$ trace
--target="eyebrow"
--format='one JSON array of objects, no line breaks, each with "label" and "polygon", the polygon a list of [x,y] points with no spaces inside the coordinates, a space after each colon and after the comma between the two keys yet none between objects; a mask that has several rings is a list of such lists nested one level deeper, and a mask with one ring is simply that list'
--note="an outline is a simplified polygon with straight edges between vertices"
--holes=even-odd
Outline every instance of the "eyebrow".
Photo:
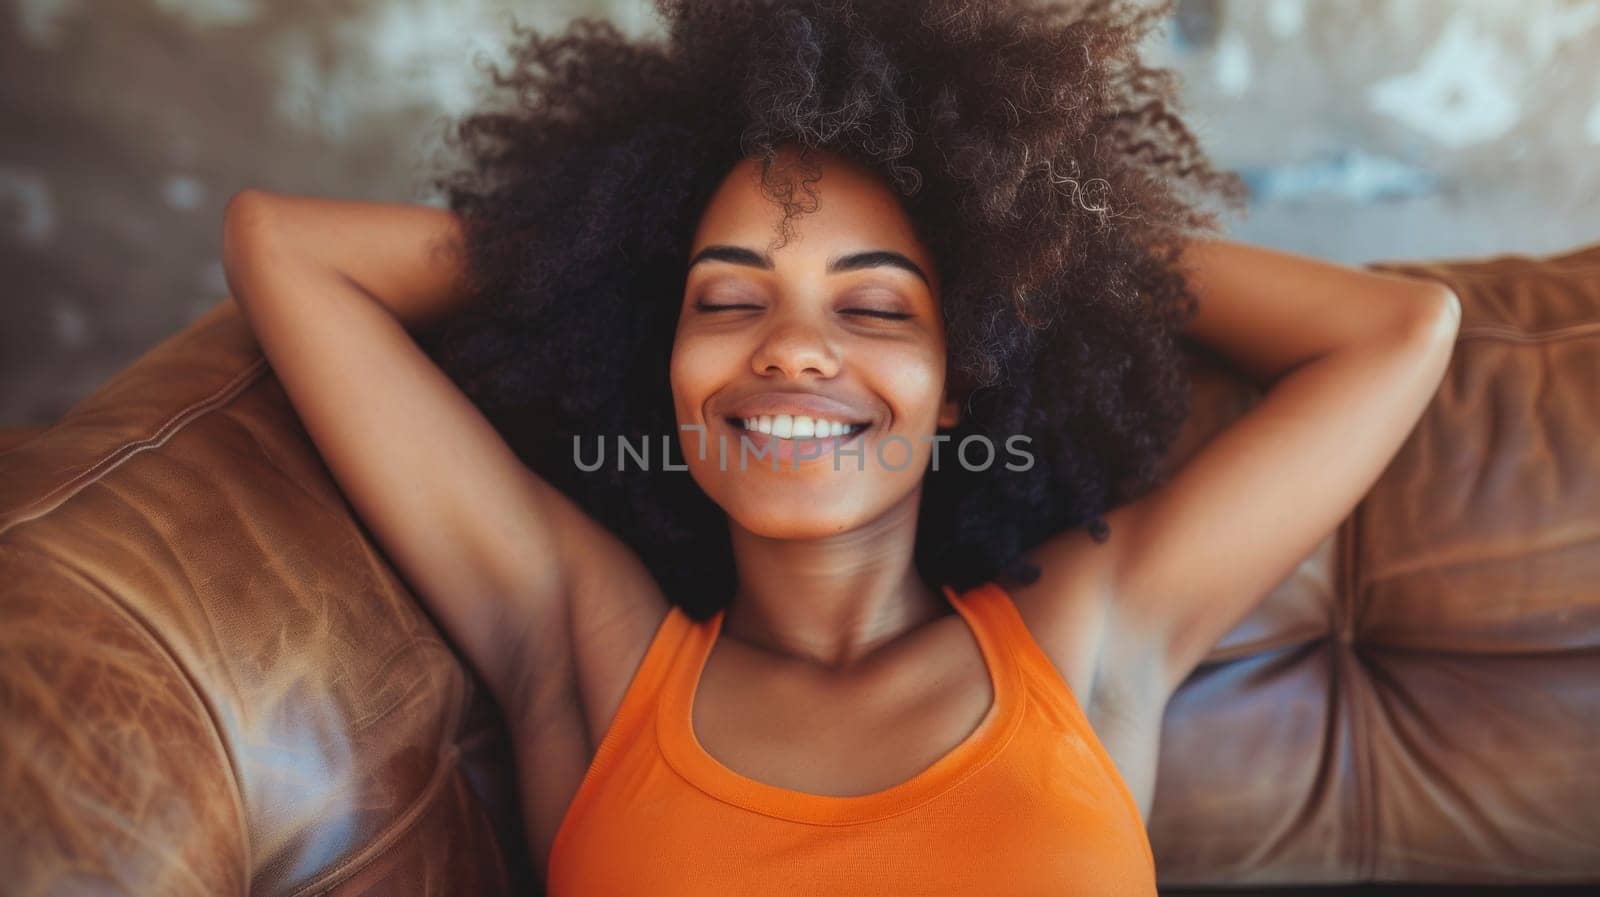
[{"label": "eyebrow", "polygon": [[[833,274],[884,266],[900,268],[915,275],[931,288],[931,282],[924,270],[904,254],[889,250],[872,250],[847,254],[830,258],[825,269],[826,273]],[[688,268],[704,261],[718,261],[770,270],[776,269],[771,256],[742,247],[723,244],[711,244],[702,249],[690,260]]]}]

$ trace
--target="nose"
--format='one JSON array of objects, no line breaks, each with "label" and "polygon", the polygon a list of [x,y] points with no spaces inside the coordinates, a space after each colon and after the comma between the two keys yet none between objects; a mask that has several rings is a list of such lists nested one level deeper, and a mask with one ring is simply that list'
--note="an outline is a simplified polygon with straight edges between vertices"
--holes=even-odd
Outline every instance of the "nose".
[{"label": "nose", "polygon": [[838,373],[838,359],[832,347],[820,329],[808,322],[791,316],[785,320],[774,322],[752,355],[752,366],[755,373],[762,376],[774,373],[797,379],[808,370],[819,376],[831,378]]}]

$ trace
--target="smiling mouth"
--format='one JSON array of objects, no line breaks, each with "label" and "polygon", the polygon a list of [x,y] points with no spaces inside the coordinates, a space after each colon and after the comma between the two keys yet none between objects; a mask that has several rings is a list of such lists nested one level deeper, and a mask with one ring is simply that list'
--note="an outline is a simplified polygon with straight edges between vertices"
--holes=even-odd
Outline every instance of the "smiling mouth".
[{"label": "smiling mouth", "polygon": [[800,415],[762,415],[748,418],[731,417],[725,418],[730,425],[750,433],[758,433],[780,439],[795,440],[853,436],[870,427],[870,422],[847,422],[816,418]]}]

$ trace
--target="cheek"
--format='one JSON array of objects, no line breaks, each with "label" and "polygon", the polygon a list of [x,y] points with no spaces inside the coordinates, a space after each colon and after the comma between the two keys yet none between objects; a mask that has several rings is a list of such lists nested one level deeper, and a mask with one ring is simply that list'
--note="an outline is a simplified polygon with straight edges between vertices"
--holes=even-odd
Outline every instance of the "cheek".
[{"label": "cheek", "polygon": [[872,378],[877,389],[891,404],[902,423],[913,423],[920,426],[922,422],[936,418],[943,391],[945,368],[943,355],[924,347],[907,347],[903,350],[892,352],[879,352],[873,357]]},{"label": "cheek", "polygon": [[727,382],[730,364],[735,360],[725,341],[684,336],[675,342],[669,370],[670,383],[679,418],[697,419],[704,402],[720,383]]}]

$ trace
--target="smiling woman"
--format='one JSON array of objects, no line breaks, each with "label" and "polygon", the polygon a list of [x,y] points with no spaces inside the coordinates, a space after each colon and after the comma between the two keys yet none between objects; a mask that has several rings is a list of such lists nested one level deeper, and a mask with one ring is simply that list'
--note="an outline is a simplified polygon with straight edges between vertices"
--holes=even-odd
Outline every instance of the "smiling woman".
[{"label": "smiling woman", "polygon": [[[527,33],[522,66],[503,77],[540,99],[536,113],[486,111],[463,122],[456,135],[470,163],[442,182],[463,222],[475,297],[444,339],[440,362],[531,466],[634,547],[673,600],[699,620],[728,605],[737,586],[726,513],[692,478],[632,471],[578,471],[570,461],[574,436],[683,434],[679,426],[704,424],[713,458],[718,430],[736,447],[732,387],[703,409],[681,408],[667,378],[678,337],[691,358],[709,333],[747,340],[761,321],[770,346],[807,338],[818,285],[827,283],[831,331],[888,358],[919,347],[931,353],[906,372],[939,366],[948,423],[916,422],[952,444],[1024,436],[1037,463],[1022,471],[948,465],[923,481],[913,553],[922,579],[971,587],[1003,572],[1024,583],[1036,573],[1025,552],[1053,534],[1081,528],[1099,542],[1111,537],[1102,513],[1154,486],[1159,461],[1188,413],[1178,335],[1195,299],[1175,266],[1186,236],[1215,224],[1199,197],[1243,198],[1238,179],[1213,170],[1180,119],[1150,115],[1172,101],[1176,83],[1140,62],[1134,47],[1168,10],[1108,1],[1069,11],[1020,4],[880,4],[832,12],[806,4],[762,4],[736,12],[667,2],[668,42],[630,41],[602,22],[579,22],[564,36]],[[843,214],[817,205],[828,178],[862,184],[851,243],[815,248]],[[831,396],[848,400],[841,422],[885,426],[892,407],[847,378]],[[701,233],[718,214],[714,199],[752,222],[743,232]],[[796,226],[819,215],[829,220],[789,247]],[[812,268],[794,271],[784,252],[804,253]],[[918,470],[931,448],[912,439]],[[1006,110],[1029,110],[1024,128]]]},{"label": "smiling woman", "polygon": [[[873,522],[900,517],[914,521],[934,430],[954,428],[959,419],[958,401],[945,389],[945,335],[933,258],[889,186],[867,170],[835,155],[817,154],[824,167],[813,183],[814,202],[774,252],[760,250],[782,226],[784,210],[763,195],[758,162],[747,160],[735,165],[706,206],[695,233],[670,364],[677,425],[700,427],[718,447],[731,440],[736,446],[748,431],[732,421],[770,415],[780,462],[793,462],[802,449],[814,463],[732,468],[715,455],[685,447],[688,467],[698,486],[727,514],[745,591],[753,571],[782,569],[759,561],[761,539],[747,540],[747,534],[783,539],[810,539],[868,528]],[[858,428],[856,455],[873,459],[884,440],[897,436],[914,450],[898,467],[824,463],[814,437],[816,418]],[[784,146],[776,158],[782,166],[797,162],[804,148]]]},{"label": "smiling woman", "polygon": [[[1238,200],[1238,181],[1211,169],[1181,121],[1164,111],[1175,85],[1135,56],[1142,33],[1169,10],[1107,1],[1080,6],[952,2],[689,4],[662,1],[668,39],[631,41],[603,22],[581,21],[562,37],[529,33],[510,75],[523,103],[470,116],[456,132],[468,163],[448,180],[449,217],[386,216],[383,228],[337,227],[312,204],[248,195],[229,208],[230,280],[331,470],[483,675],[513,722],[535,855],[545,860],[552,894],[745,893],[777,882],[859,892],[1155,893],[1155,868],[1141,817],[1150,792],[1153,725],[1107,749],[1096,722],[1160,719],[1161,643],[1112,629],[1115,559],[1133,556],[1102,519],[1146,491],[1188,408],[1178,338],[1197,298],[1177,264],[1196,232],[1216,223],[1193,203],[1208,190]],[[435,370],[400,331],[443,306],[434,294],[452,296]],[[618,464],[585,464],[572,450],[584,434],[618,440]],[[1398,373],[1421,341],[1385,342],[1386,371]],[[995,464],[998,442],[1029,445],[1029,464]],[[682,467],[647,463],[650,445],[680,448]],[[451,249],[424,275],[424,234]],[[929,864],[933,844],[966,845]]]},{"label": "smiling woman", "polygon": [[[468,163],[442,182],[462,228],[468,303],[442,336],[440,364],[529,466],[635,554],[649,581],[572,542],[559,604],[572,660],[544,675],[545,690],[569,681],[583,710],[584,761],[529,772],[535,793],[556,796],[533,823],[554,893],[725,893],[830,874],[848,891],[977,890],[983,879],[1022,892],[1154,893],[1154,866],[1141,823],[1153,726],[1111,760],[1078,696],[1090,697],[1104,658],[1147,658],[1153,645],[1107,650],[1109,510],[1147,491],[1188,410],[1179,334],[1196,300],[1177,263],[1191,237],[1217,223],[1198,203],[1208,194],[1238,202],[1242,183],[1214,169],[1170,107],[1175,81],[1140,62],[1135,47],[1171,5],[929,2],[697,4],[662,1],[666,40],[629,40],[605,22],[579,21],[563,36],[530,32],[500,84],[517,87],[518,103],[468,117],[455,134]],[[666,464],[573,464],[574,439],[594,435],[622,446],[675,437],[687,474]],[[1117,669],[1122,720],[1159,716],[1156,664]],[[928,839],[971,842],[985,845],[955,867],[886,864],[885,856],[927,855]],[[530,750],[567,722],[556,713],[526,730]],[[1021,787],[1043,769],[1060,790]],[[987,821],[975,827],[940,829],[968,813]],[[754,857],[805,857],[777,871]],[[1058,864],[1037,864],[1037,845],[1049,843]],[[962,793],[942,793],[986,763]]]}]

